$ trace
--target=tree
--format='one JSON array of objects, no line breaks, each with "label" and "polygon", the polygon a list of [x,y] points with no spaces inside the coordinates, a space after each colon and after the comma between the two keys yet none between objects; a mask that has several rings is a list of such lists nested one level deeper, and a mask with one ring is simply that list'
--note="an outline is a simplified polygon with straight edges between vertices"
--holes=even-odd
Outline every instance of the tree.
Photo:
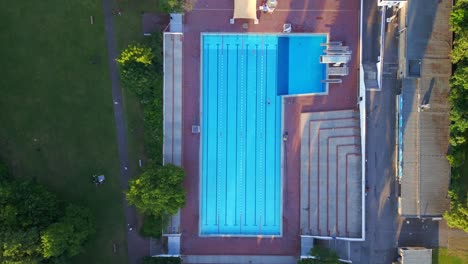
[{"label": "tree", "polygon": [[45,230],[41,236],[41,241],[42,251],[44,258],[56,257],[64,254],[68,247],[68,239],[73,230],[71,226],[64,223],[54,223]]},{"label": "tree", "polygon": [[74,205],[68,205],[65,211],[65,216],[58,222],[51,225],[45,230],[41,236],[41,243],[43,251],[43,255],[45,258],[56,257],[65,254],[70,257],[74,256],[81,252],[84,243],[94,231],[94,226],[90,211],[88,209]]},{"label": "tree", "polygon": [[451,200],[450,205],[450,211],[444,213],[444,218],[446,219],[448,226],[461,229],[468,233],[468,194],[467,189],[460,184],[458,184],[458,180],[460,179],[460,175],[456,174],[458,175],[454,175],[456,184],[452,184],[451,189],[449,192],[449,196]]},{"label": "tree", "polygon": [[162,0],[160,3],[162,10],[168,13],[175,13],[182,12],[184,9],[184,0]]},{"label": "tree", "polygon": [[177,210],[185,205],[185,192],[182,185],[185,175],[183,168],[170,164],[160,167],[154,167],[150,168],[136,179],[130,181],[130,187],[126,194],[126,197],[130,205],[135,205],[140,212],[147,215],[160,216],[176,214]]},{"label": "tree", "polygon": [[94,232],[94,220],[90,211],[86,208],[62,202],[52,193],[36,182],[32,181],[18,181],[11,177],[0,179],[0,263],[32,263],[66,263],[68,257],[77,255],[81,250],[83,245]]},{"label": "tree", "polygon": [[168,13],[177,13],[188,12],[192,11],[195,4],[196,0],[162,0],[161,2],[160,0],[161,10]]},{"label": "tree", "polygon": [[468,142],[468,61],[468,0],[457,0],[453,8],[451,15],[451,22],[452,30],[455,34],[454,43],[454,47],[452,51],[452,61],[455,65],[455,70],[450,82],[450,89],[449,101],[451,106],[450,117],[450,137],[449,141],[451,145],[447,158],[451,166],[451,183],[449,192],[450,202],[450,211],[444,213],[444,217],[450,227],[459,228],[468,233],[468,201],[467,184],[468,173],[466,169],[466,164],[468,156],[466,151]]},{"label": "tree", "polygon": [[457,1],[454,7],[450,17],[451,28],[452,30],[455,34],[459,34],[468,28],[468,1],[464,0],[460,0],[458,1]]},{"label": "tree", "polygon": [[148,93],[151,93],[154,88],[155,82],[159,79],[153,62],[155,55],[150,47],[140,44],[134,44],[128,46],[120,55],[116,60],[119,65],[121,79],[124,86],[133,91],[138,95],[142,96]]},{"label": "tree", "polygon": [[9,230],[4,232],[0,232],[0,253],[1,251],[0,257],[1,263],[39,263],[41,260],[41,249],[38,242],[39,240],[39,233],[36,228],[32,228],[27,230]]},{"label": "tree", "polygon": [[72,232],[68,238],[68,247],[67,252],[69,256],[74,256],[81,252],[83,244],[95,233],[95,221],[93,216],[91,212],[88,208],[70,204],[65,210],[65,215],[62,221],[68,225],[72,227]]},{"label": "tree", "polygon": [[121,54],[117,60],[119,64],[124,66],[129,64],[132,63],[139,63],[143,65],[151,65],[155,55],[152,53],[151,48],[148,47],[140,44],[136,44],[132,45],[129,45]]},{"label": "tree", "polygon": [[468,58],[468,32],[461,32],[460,35],[454,42],[455,45],[451,53],[452,63],[457,63]]},{"label": "tree", "polygon": [[43,228],[51,224],[60,215],[60,202],[55,195],[46,190],[44,187],[32,181],[19,182],[13,180],[0,183],[0,212],[0,218],[2,222],[0,229],[26,229],[32,227]]},{"label": "tree", "polygon": [[463,230],[468,233],[468,204],[456,203],[452,203],[452,207],[451,207],[450,211],[444,213],[444,217],[449,227],[456,228]]},{"label": "tree", "polygon": [[[456,169],[457,168],[461,167],[466,159],[465,152],[466,151],[460,150],[458,146],[452,146],[451,149],[450,153],[447,156],[447,158],[452,168]],[[452,173],[452,178],[453,178],[457,175],[456,173]]]}]

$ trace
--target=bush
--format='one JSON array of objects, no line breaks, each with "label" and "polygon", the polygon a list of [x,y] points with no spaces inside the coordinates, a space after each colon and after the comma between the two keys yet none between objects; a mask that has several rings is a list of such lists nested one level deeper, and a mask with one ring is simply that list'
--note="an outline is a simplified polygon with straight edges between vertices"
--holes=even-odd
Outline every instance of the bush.
[{"label": "bush", "polygon": [[184,0],[161,0],[160,2],[160,6],[163,11],[167,13],[178,13],[183,12],[184,8]]},{"label": "bush", "polygon": [[180,264],[182,263],[182,259],[179,257],[146,257],[144,258],[143,259],[142,264]]},{"label": "bush", "polygon": [[145,237],[161,238],[162,234],[162,229],[166,226],[168,221],[165,217],[149,215],[145,215],[143,225],[140,230],[140,234]]},{"label": "bush", "polygon": [[458,228],[468,233],[468,198],[465,190],[459,190],[459,187],[455,187],[449,191],[449,196],[451,200],[451,210],[444,213],[444,218],[446,219],[448,226],[454,228]]},{"label": "bush", "polygon": [[144,134],[145,148],[147,156],[150,157],[150,163],[156,165],[162,165],[163,157],[163,94],[162,89],[158,88],[154,90],[153,94],[154,96],[150,102],[144,105]]},{"label": "bush", "polygon": [[313,259],[302,259],[298,261],[298,264],[315,264],[317,260]]},{"label": "bush", "polygon": [[315,257],[313,260],[312,258],[306,259],[302,259],[298,261],[298,264],[338,264],[340,263],[338,254],[334,251],[330,249],[318,246],[314,246],[311,250],[309,254]]}]

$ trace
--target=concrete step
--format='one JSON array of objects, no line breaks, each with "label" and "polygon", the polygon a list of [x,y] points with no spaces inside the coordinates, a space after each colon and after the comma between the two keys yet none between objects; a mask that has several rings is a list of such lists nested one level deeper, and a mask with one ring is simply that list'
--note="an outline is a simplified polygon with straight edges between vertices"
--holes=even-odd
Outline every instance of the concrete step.
[{"label": "concrete step", "polygon": [[[349,221],[351,211],[356,210],[353,206],[354,205],[362,204],[360,202],[358,203],[350,204],[349,196],[350,198],[351,192],[355,192],[356,190],[351,188],[352,186],[348,183],[351,181],[351,177],[357,177],[361,178],[361,174],[357,175],[357,171],[353,173],[354,168],[351,164],[353,158],[355,158],[354,153],[360,153],[360,148],[356,148],[355,146],[348,146],[340,148],[340,152],[338,154],[338,175],[339,181],[344,184],[339,184],[338,209],[338,229],[340,232],[339,236],[347,236],[346,231],[346,222]],[[360,187],[358,191],[361,191]],[[346,161],[348,158],[348,162]],[[358,172],[360,173],[360,169]]]},{"label": "concrete step", "polygon": [[341,110],[339,111],[318,112],[315,112],[301,113],[301,121],[312,120],[325,120],[343,118],[359,118],[359,112],[354,110]]},{"label": "concrete step", "polygon": [[[330,225],[331,221],[335,218],[335,212],[331,206],[334,203],[332,202],[333,196],[330,187],[330,183],[333,185],[334,180],[330,178],[329,172],[330,168],[330,164],[335,164],[329,158],[328,142],[330,137],[336,137],[351,136],[351,142],[356,142],[360,141],[353,138],[354,136],[359,138],[359,127],[355,128],[336,128],[332,130],[321,130],[319,141],[319,152],[320,150],[319,160],[320,190],[322,190],[320,193],[320,201],[321,199],[320,209],[323,214],[320,215],[320,226],[322,230],[326,230],[327,234],[330,229]],[[324,222],[321,220],[324,219]]]},{"label": "concrete step", "polygon": [[344,219],[346,202],[345,196],[346,190],[346,180],[344,176],[341,180],[339,176],[340,169],[346,173],[345,165],[340,164],[340,160],[339,153],[360,153],[359,138],[349,137],[347,138],[338,138],[330,140],[328,156],[329,156],[329,167],[328,172],[330,178],[335,184],[329,186],[329,207],[332,217],[329,218],[329,228],[333,230],[332,235],[335,236],[345,236],[345,229],[340,227],[338,223]]},{"label": "concrete step", "polygon": [[[348,180],[348,188],[355,191],[348,192],[348,205],[362,205],[362,192],[361,169],[361,156],[350,156],[348,163],[348,173],[349,171]],[[361,206],[356,206],[348,208],[348,227],[350,236],[361,236],[362,227],[362,223],[361,219],[362,215],[362,210]]]}]

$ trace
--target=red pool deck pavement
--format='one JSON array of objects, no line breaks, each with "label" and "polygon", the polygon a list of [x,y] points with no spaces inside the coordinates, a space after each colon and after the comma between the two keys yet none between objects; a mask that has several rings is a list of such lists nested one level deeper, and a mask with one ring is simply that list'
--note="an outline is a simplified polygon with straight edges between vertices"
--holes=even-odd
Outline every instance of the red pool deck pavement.
[{"label": "red pool deck pavement", "polygon": [[[232,16],[234,1],[206,0],[197,0],[193,10],[185,15],[183,47],[183,122],[182,163],[187,175],[184,185],[187,192],[186,206],[181,212],[181,253],[185,255],[300,255],[300,230],[299,226],[300,216],[300,148],[301,142],[300,113],[305,112],[350,109],[356,109],[358,100],[359,16],[359,0],[340,1],[336,0],[281,0],[273,14],[266,14],[258,12],[259,24],[254,26],[253,21],[236,20],[234,25],[229,24],[229,20]],[[191,125],[200,125],[200,32],[238,32],[243,33],[254,32],[281,33],[284,23],[291,23],[293,32],[316,33],[328,33],[331,41],[342,41],[353,50],[349,76],[343,77],[342,84],[329,84],[329,95],[293,97],[284,99],[284,130],[288,131],[289,139],[284,145],[283,195],[282,200],[283,213],[282,218],[283,224],[282,237],[253,237],[249,238],[231,237],[199,237],[199,156],[200,136],[191,133]],[[247,30],[242,27],[243,23],[248,23]]]}]

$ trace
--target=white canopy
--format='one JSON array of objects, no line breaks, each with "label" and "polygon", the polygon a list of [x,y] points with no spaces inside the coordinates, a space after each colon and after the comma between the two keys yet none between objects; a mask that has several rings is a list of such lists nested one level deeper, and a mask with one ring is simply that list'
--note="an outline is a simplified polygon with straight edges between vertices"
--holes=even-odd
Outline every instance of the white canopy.
[{"label": "white canopy", "polygon": [[233,19],[254,19],[255,21],[259,20],[257,18],[256,12],[257,12],[256,0],[234,0],[234,12]]}]

